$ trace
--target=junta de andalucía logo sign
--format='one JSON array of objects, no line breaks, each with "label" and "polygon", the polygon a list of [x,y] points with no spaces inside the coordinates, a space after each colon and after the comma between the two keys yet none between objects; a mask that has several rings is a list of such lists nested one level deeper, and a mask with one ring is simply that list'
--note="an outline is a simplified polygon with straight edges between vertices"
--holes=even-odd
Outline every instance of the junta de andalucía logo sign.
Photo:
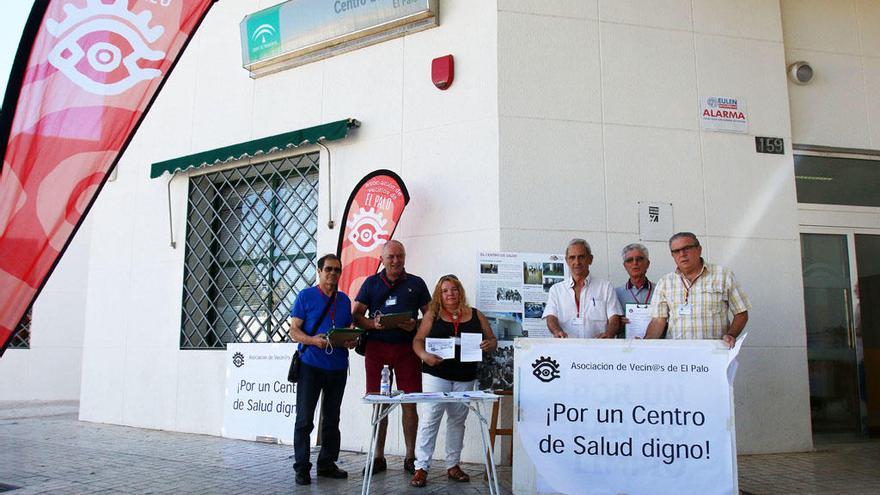
[{"label": "junta de andaluc\u00eda logo sign", "polygon": [[533,363],[532,362],[533,375],[541,381],[546,383],[558,378],[560,378],[560,368],[558,362],[549,357],[542,356]]}]

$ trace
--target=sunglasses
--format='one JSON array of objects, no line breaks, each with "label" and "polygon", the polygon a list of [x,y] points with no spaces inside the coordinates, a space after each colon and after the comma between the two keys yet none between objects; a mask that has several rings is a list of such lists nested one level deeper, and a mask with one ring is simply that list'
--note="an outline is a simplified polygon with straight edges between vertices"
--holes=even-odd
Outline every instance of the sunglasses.
[{"label": "sunglasses", "polygon": [[325,266],[322,270],[328,273],[336,273],[338,274],[342,272],[342,268],[341,267],[329,266]]},{"label": "sunglasses", "polygon": [[638,256],[636,257],[631,257],[624,259],[625,264],[626,263],[632,263],[636,261],[641,262],[645,261],[647,259],[643,256]]}]

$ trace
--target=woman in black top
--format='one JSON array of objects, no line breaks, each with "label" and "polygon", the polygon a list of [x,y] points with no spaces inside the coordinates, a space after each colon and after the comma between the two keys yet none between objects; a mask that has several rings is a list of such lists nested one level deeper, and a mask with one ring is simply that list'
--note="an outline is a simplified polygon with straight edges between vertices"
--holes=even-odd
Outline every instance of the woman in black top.
[{"label": "woman in black top", "polygon": [[[454,359],[443,359],[426,351],[425,338],[459,338],[464,333],[482,334],[480,349],[484,352],[492,352],[497,346],[497,341],[484,315],[468,305],[463,286],[455,275],[445,275],[437,282],[428,311],[424,316],[413,343],[414,352],[422,359],[422,386],[424,392],[444,392],[473,390],[476,384],[478,362],[460,362],[461,350],[460,344],[456,342]],[[417,439],[415,472],[410,485],[417,487],[425,486],[442,414],[447,413],[446,462],[448,478],[466,483],[470,478],[459,466],[468,407],[462,403],[424,403],[419,406],[419,428]]]}]

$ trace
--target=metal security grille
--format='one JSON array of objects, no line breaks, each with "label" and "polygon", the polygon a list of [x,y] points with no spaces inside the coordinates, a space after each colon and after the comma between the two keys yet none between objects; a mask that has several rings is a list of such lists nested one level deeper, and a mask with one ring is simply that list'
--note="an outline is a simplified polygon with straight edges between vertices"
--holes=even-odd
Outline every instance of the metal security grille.
[{"label": "metal security grille", "polygon": [[17,326],[16,334],[12,338],[9,345],[9,348],[27,349],[29,348],[30,333],[32,317],[32,309],[29,308]]},{"label": "metal security grille", "polygon": [[224,348],[228,342],[280,342],[289,340],[287,319],[297,292],[314,284],[315,270],[318,193],[318,152],[304,155],[211,173],[191,178],[189,191],[181,337],[181,349]]}]

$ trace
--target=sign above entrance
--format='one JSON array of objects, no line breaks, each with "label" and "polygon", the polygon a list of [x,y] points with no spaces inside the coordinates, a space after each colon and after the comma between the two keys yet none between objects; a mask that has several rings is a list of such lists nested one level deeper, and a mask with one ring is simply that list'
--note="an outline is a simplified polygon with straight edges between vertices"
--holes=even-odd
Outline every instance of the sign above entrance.
[{"label": "sign above entrance", "polygon": [[291,0],[246,16],[240,25],[243,66],[255,77],[294,67],[439,25],[439,0]]}]

